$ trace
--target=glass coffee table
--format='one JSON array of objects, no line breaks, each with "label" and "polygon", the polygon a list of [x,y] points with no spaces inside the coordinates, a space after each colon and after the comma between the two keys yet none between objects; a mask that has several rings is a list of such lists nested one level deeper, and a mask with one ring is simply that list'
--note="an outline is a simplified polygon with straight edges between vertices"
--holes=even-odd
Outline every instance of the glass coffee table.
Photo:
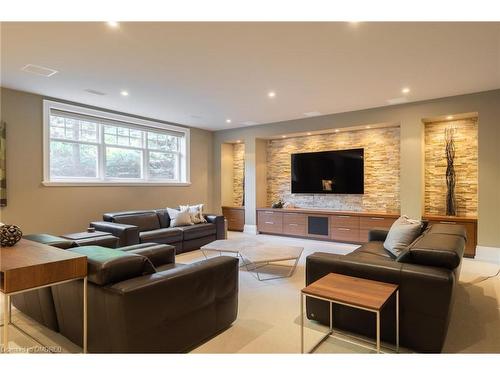
[{"label": "glass coffee table", "polygon": [[205,245],[200,248],[205,258],[208,259],[208,252],[215,252],[220,254],[227,253],[233,254],[241,258],[241,252],[245,247],[252,246],[257,246],[262,244],[261,242],[256,240],[250,239],[227,239],[223,240],[217,240]]},{"label": "glass coffee table", "polygon": [[[242,259],[244,260],[247,271],[255,273],[259,281],[265,281],[275,279],[291,277],[294,273],[301,255],[303,251],[303,247],[276,245],[270,245],[261,244],[253,246],[245,246],[239,253]],[[264,267],[270,265],[275,266],[288,267],[290,270],[285,276],[277,276],[262,278],[259,270]],[[292,260],[292,264],[282,264],[285,263],[290,263]]]}]

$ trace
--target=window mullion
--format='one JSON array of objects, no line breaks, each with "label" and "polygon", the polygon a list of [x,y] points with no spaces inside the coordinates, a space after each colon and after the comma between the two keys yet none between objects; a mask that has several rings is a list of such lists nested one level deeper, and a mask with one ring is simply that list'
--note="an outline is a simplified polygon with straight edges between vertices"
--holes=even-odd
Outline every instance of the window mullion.
[{"label": "window mullion", "polygon": [[99,136],[100,140],[99,149],[99,179],[103,181],[105,180],[105,153],[104,132],[104,125],[101,123],[99,123]]}]

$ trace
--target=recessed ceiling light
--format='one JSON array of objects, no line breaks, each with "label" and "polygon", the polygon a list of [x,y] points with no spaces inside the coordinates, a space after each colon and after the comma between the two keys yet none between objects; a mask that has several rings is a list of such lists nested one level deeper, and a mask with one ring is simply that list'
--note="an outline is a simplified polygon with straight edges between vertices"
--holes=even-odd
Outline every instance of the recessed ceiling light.
[{"label": "recessed ceiling light", "polygon": [[122,90],[121,93],[122,96],[128,96],[129,95],[128,91]]},{"label": "recessed ceiling light", "polygon": [[274,91],[270,91],[269,93],[268,91],[268,97],[271,98],[272,98],[276,97],[276,93]]},{"label": "recessed ceiling light", "polygon": [[226,123],[230,123],[233,121],[230,119],[226,119]]},{"label": "recessed ceiling light", "polygon": [[405,87],[400,91],[404,94],[408,94],[410,92],[410,88],[406,87]]},{"label": "recessed ceiling light", "polygon": [[339,133],[339,129],[335,129],[336,134],[338,131]]},{"label": "recessed ceiling light", "polygon": [[372,127],[370,126],[366,126],[366,129],[370,129]]},{"label": "recessed ceiling light", "polygon": [[308,131],[307,135],[311,135],[313,133],[309,132]]},{"label": "recessed ceiling light", "polygon": [[445,118],[448,120],[452,120],[453,118],[454,117],[450,115]]},{"label": "recessed ceiling light", "polygon": [[236,143],[241,143],[241,140],[237,140]]},{"label": "recessed ceiling light", "polygon": [[283,135],[280,137],[285,138],[286,138],[286,135]]},{"label": "recessed ceiling light", "polygon": [[108,26],[113,28],[117,28],[119,27],[119,23],[115,21],[108,21],[107,24]]}]

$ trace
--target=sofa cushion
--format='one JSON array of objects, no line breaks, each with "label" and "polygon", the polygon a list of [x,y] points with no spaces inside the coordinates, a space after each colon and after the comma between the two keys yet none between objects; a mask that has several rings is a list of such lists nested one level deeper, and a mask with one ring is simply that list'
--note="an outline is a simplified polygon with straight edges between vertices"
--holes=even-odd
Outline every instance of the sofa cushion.
[{"label": "sofa cushion", "polygon": [[175,247],[166,244],[150,243],[143,243],[141,244],[133,245],[125,247],[120,248],[119,250],[129,253],[141,255],[146,257],[150,260],[154,267],[158,270],[158,267],[168,264],[175,263]]},{"label": "sofa cushion", "polygon": [[140,238],[141,242],[151,242],[168,244],[182,241],[183,237],[182,231],[178,228],[162,228],[160,229],[146,231],[139,233]]},{"label": "sofa cushion", "polygon": [[71,251],[87,256],[88,272],[88,280],[93,283],[99,285],[105,285],[145,275],[154,273],[155,270],[149,259],[143,256],[129,253],[115,249],[111,249],[98,246],[86,246],[82,247],[71,248]]},{"label": "sofa cushion", "polygon": [[373,259],[377,258],[378,259],[384,259],[389,260],[395,258],[392,254],[385,249],[382,241],[371,241],[364,244],[346,256],[353,257],[357,257],[366,259],[369,258]]},{"label": "sofa cushion", "polygon": [[429,228],[428,233],[431,234],[443,234],[461,236],[466,242],[467,240],[467,235],[465,227],[461,225],[449,224],[434,224]]},{"label": "sofa cushion", "polygon": [[202,224],[197,224],[190,226],[180,227],[176,228],[183,231],[183,237],[184,241],[189,240],[196,239],[208,236],[215,235],[216,231],[216,226],[212,223],[204,223]]},{"label": "sofa cushion", "polygon": [[139,227],[139,231],[146,231],[158,229],[160,228],[160,222],[157,213],[154,211],[140,211],[136,212],[125,212],[117,214],[105,214],[103,218],[107,221],[111,221],[116,223],[123,224],[133,225]]},{"label": "sofa cushion", "polygon": [[156,209],[155,212],[156,212],[159,219],[160,224],[161,228],[166,228],[170,227],[170,218],[168,214],[168,212],[166,208],[162,209]]},{"label": "sofa cushion", "polygon": [[442,267],[453,270],[460,264],[465,245],[465,240],[463,236],[437,233],[433,233],[429,231],[418,239],[398,258],[398,262],[406,263],[410,263],[438,267]]},{"label": "sofa cushion", "polygon": [[421,233],[422,224],[420,220],[414,220],[410,219],[406,216],[400,216],[392,225],[390,229],[384,242],[384,247],[395,256],[398,256],[400,252],[409,246]]},{"label": "sofa cushion", "polygon": [[52,246],[63,249],[69,249],[78,245],[72,240],[65,239],[60,237],[48,234],[30,234],[25,236],[24,234],[23,239],[41,243],[50,246]]}]

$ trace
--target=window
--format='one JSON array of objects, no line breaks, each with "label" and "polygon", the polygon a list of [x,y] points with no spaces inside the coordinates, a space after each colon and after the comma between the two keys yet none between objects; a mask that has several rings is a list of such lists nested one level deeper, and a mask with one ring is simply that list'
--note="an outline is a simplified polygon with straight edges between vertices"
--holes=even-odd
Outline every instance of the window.
[{"label": "window", "polygon": [[49,101],[44,101],[44,185],[71,184],[174,184],[178,185],[189,184],[189,129],[86,108]]}]

